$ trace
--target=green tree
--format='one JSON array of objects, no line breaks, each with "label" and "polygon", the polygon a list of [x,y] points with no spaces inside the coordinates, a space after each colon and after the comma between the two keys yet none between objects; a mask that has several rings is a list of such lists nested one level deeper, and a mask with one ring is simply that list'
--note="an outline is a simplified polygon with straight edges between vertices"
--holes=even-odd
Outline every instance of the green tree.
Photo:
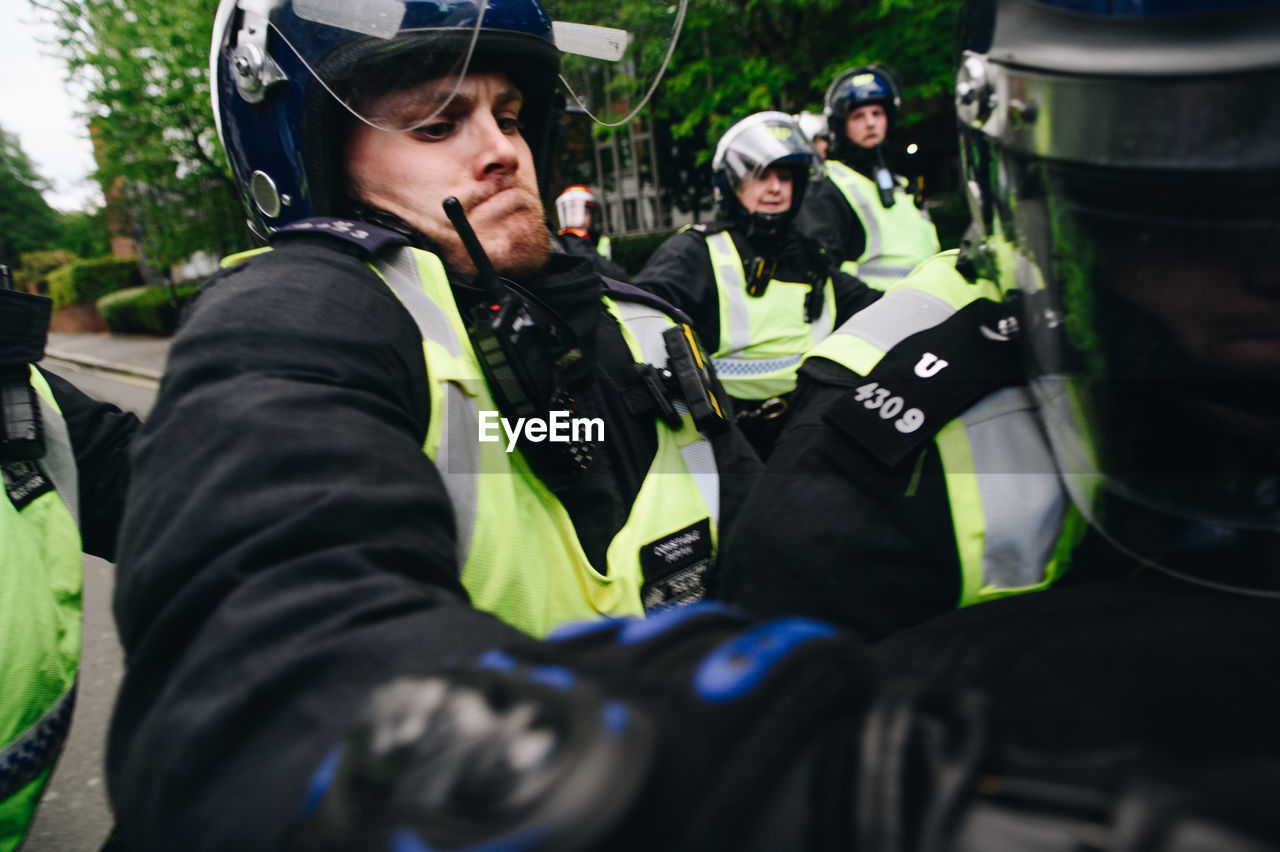
[{"label": "green tree", "polygon": [[82,258],[97,257],[111,253],[105,207],[100,207],[96,209],[70,212],[61,214],[60,234],[56,241],[57,246],[68,250]]},{"label": "green tree", "polygon": [[0,198],[3,202],[0,206],[0,262],[14,268],[18,266],[21,254],[41,249],[52,248],[59,233],[59,215],[45,200],[41,193],[49,188],[48,183],[37,174],[29,158],[22,149],[17,136],[0,127]]},{"label": "green tree", "polygon": [[240,203],[216,137],[209,108],[208,53],[215,5],[207,0],[31,0],[59,29],[58,47],[68,66],[68,75],[86,93],[99,164],[97,175],[110,204],[123,197],[133,221],[134,236],[152,266],[176,263],[199,249],[222,251],[244,244]]}]

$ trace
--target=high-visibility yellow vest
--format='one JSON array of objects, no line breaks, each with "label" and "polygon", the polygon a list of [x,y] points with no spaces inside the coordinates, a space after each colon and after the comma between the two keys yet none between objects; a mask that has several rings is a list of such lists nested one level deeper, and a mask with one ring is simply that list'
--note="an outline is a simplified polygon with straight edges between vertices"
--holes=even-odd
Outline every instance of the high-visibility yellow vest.
[{"label": "high-visibility yellow vest", "polygon": [[[1071,552],[1085,531],[1084,520],[1074,508],[1057,473],[1053,457],[1037,419],[1034,402],[1025,386],[1003,388],[985,397],[942,427],[934,437],[944,471],[962,574],[959,606],[1047,587],[1065,571]],[[986,280],[971,282],[955,271],[956,251],[949,251],[926,262],[874,304],[853,316],[808,354],[836,362],[858,375],[867,375],[893,347],[910,336],[938,325],[976,299],[1002,300],[997,286]]]},{"label": "high-visibility yellow vest", "polygon": [[865,249],[856,261],[845,261],[841,267],[843,271],[856,276],[873,288],[884,290],[903,279],[918,265],[939,251],[940,246],[934,225],[917,206],[902,181],[895,184],[895,203],[889,209],[883,206],[875,182],[840,161],[832,160],[826,162],[828,177],[843,194],[863,226],[865,233]]},{"label": "high-visibility yellow vest", "polygon": [[81,541],[78,529],[78,482],[73,450],[61,413],[44,377],[32,366],[30,380],[37,393],[43,425],[45,453],[38,462],[11,462],[4,465],[6,496],[0,500],[0,649],[0,799],[0,852],[11,852],[18,847],[33,817],[65,739],[72,712],[81,645],[82,575]]},{"label": "high-visibility yellow vest", "polygon": [[834,285],[829,277],[823,285],[823,312],[811,323],[805,322],[805,303],[811,289],[808,283],[773,280],[759,297],[749,296],[743,263],[728,232],[720,231],[706,236],[719,299],[719,345],[712,357],[717,375],[729,396],[745,400],[762,400],[788,393],[796,387],[796,373],[804,353],[832,332],[835,320]]},{"label": "high-visibility yellow vest", "polygon": [[[606,550],[607,573],[598,572],[588,561],[569,515],[558,498],[534,474],[518,448],[507,453],[505,435],[499,428],[500,440],[480,442],[481,412],[498,412],[438,256],[426,251],[402,246],[371,265],[402,302],[421,330],[430,388],[431,416],[423,448],[440,472],[454,509],[461,580],[474,604],[533,636],[542,636],[565,622],[600,616],[642,615],[663,601],[643,598],[646,586],[645,559],[679,565],[680,555],[703,547],[714,560],[720,513],[719,476],[712,446],[678,402],[682,424],[677,430],[654,418],[658,447],[626,520]],[[603,298],[636,361],[665,366],[667,359],[662,333],[675,323],[657,308]],[[709,561],[679,567],[667,583],[702,585]],[[224,266],[265,250],[258,249],[225,259]],[[608,423],[603,423],[603,441],[609,441]]]}]

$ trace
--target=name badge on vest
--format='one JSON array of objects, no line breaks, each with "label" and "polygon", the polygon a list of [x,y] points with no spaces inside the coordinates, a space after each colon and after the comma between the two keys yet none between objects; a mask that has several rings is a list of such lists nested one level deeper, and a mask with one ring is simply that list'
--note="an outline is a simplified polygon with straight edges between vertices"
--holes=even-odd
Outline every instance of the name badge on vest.
[{"label": "name badge on vest", "polygon": [[945,322],[906,338],[890,350],[852,392],[832,404],[823,420],[859,443],[888,466],[895,466],[930,443],[942,427],[992,391],[1023,381],[1020,347],[1016,344],[1017,324],[1007,305],[980,298],[961,309]]},{"label": "name badge on vest", "polygon": [[707,579],[712,557],[712,539],[709,519],[704,518],[692,525],[641,547],[640,560],[645,582],[641,590],[641,600],[646,612],[665,607],[684,605],[696,602],[705,596]]},{"label": "name badge on vest", "polygon": [[31,461],[15,461],[0,465],[7,494],[15,509],[20,511],[39,497],[54,490],[53,483],[45,474],[37,462]]}]

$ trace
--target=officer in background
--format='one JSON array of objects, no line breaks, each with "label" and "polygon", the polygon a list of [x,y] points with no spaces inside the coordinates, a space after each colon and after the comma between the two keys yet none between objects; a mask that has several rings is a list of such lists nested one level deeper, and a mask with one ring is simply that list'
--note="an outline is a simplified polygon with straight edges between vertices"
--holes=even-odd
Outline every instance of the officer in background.
[{"label": "officer in background", "polygon": [[802,354],[827,336],[837,324],[876,299],[880,295],[850,276],[837,271],[819,245],[796,230],[795,216],[820,165],[814,149],[789,115],[772,111],[753,114],[737,122],[719,139],[712,163],[723,221],[683,229],[660,245],[635,279],[635,283],[686,311],[711,354],[716,371],[732,400],[737,421],[762,457],[767,457],[782,426]]},{"label": "officer in background", "polygon": [[574,185],[565,189],[556,199],[555,205],[560,228],[557,235],[560,247],[567,253],[590,258],[601,274],[619,280],[627,280],[626,272],[612,262],[611,239],[604,231],[604,220],[595,195],[587,186]]},{"label": "officer in background", "polygon": [[[487,654],[433,678],[390,684],[316,774],[302,819],[310,849],[415,848],[655,849],[1098,850],[1125,852],[1280,849],[1275,793],[1280,776],[1280,696],[1274,662],[1280,647],[1280,273],[1272,259],[1280,242],[1280,137],[1275,128],[1280,77],[1280,2],[1128,2],[1121,7],[1064,0],[973,0],[964,9],[959,99],[966,167],[981,218],[968,250],[939,257],[854,320],[847,339],[821,360],[860,366],[809,429],[807,445],[854,490],[879,468],[886,504],[845,500],[830,487],[807,498],[777,489],[795,474],[766,477],[760,488],[773,512],[735,542],[749,551],[774,536],[787,548],[766,548],[760,570],[808,592],[752,601],[776,616],[751,624],[717,606],[697,605],[642,622],[598,623],[560,632],[553,643]],[[955,530],[956,546],[979,548],[995,598],[1002,571],[1043,570],[1008,542],[1018,532],[1040,538],[1039,556],[1072,558],[1063,584],[954,611],[868,648],[788,609],[847,612],[851,600],[930,582],[909,560],[881,565],[882,540],[929,528],[904,519],[910,509],[947,514],[938,486],[987,515],[987,529]],[[878,589],[847,578],[902,569],[906,577]],[[954,450],[968,451],[968,467],[948,467]],[[996,450],[1012,457],[1003,469],[984,460]],[[1001,364],[1027,368],[1010,383]]]},{"label": "officer in background", "polygon": [[871,287],[884,290],[901,280],[918,264],[940,250],[935,228],[924,212],[918,208],[904,178],[894,173],[894,132],[901,105],[901,93],[896,74],[883,66],[869,65],[841,71],[827,91],[824,105],[832,141],[826,162],[828,180],[815,186],[800,214],[799,229],[817,239],[845,271],[862,279]]},{"label": "officer in background", "polygon": [[[552,252],[542,198],[552,100],[561,63],[548,14],[535,0],[493,0],[481,15],[470,1],[407,0],[390,23],[385,4],[223,1],[215,17],[211,79],[222,139],[255,226],[270,245],[236,259],[202,288],[175,337],[161,390],[136,447],[131,505],[124,522],[114,611],[129,666],[112,722],[108,768],[120,837],[129,849],[277,849],[308,771],[376,685],[393,676],[426,671],[441,659],[548,630],[565,620],[642,613],[701,597],[720,541],[759,462],[724,413],[727,406],[679,312],[640,290],[606,283],[584,259]],[[649,29],[632,29],[632,43],[673,36],[664,3]],[[589,33],[596,21],[556,21]]]},{"label": "officer in background", "polygon": [[0,683],[5,684],[0,705],[0,850],[10,852],[19,846],[31,822],[67,736],[73,709],[81,646],[82,551],[112,561],[128,478],[128,447],[139,424],[135,416],[86,396],[66,381],[33,365],[43,358],[52,304],[50,298],[9,289],[8,268],[0,265],[0,464],[7,498],[0,502]]},{"label": "officer in background", "polygon": [[793,115],[794,120],[813,145],[820,158],[826,159],[832,138],[826,117],[820,113],[803,112]]}]

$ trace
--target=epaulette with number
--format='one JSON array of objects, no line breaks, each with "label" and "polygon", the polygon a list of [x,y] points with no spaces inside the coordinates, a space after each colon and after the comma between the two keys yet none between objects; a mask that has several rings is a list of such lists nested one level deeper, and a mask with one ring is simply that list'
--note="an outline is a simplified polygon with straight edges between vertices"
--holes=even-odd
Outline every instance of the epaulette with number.
[{"label": "epaulette with number", "polygon": [[299,235],[317,235],[331,237],[356,246],[369,256],[374,256],[389,246],[409,244],[409,239],[404,235],[393,230],[357,220],[327,217],[312,217],[293,222],[274,231],[271,237],[271,242]]},{"label": "epaulette with number", "polygon": [[942,427],[982,398],[1002,387],[1025,383],[1017,323],[1009,305],[979,298],[940,324],[905,338],[888,352],[853,391],[835,402],[824,414],[825,421],[860,444],[888,466],[895,466],[930,443]]}]

